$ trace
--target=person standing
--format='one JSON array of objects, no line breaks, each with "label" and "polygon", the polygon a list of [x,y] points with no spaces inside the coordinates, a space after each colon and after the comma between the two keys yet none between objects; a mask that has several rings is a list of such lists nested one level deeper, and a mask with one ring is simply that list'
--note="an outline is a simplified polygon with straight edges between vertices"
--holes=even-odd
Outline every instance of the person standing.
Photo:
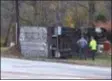
[{"label": "person standing", "polygon": [[93,60],[95,60],[95,57],[97,49],[97,41],[93,38],[95,37],[91,37],[91,39],[89,45],[91,51],[92,59]]},{"label": "person standing", "polygon": [[86,52],[85,54],[87,45],[87,40],[82,36],[77,42],[77,43],[79,47],[79,52],[80,58],[81,60],[83,56],[84,57],[86,61]]}]

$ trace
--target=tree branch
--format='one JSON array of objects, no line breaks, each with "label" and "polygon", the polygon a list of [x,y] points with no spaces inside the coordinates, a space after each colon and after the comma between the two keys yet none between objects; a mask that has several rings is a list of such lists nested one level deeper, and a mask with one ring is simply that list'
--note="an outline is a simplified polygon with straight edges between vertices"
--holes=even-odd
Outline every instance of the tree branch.
[{"label": "tree branch", "polygon": [[20,17],[20,20],[25,21],[25,22],[30,24],[33,25],[33,23],[27,19]]},{"label": "tree branch", "polygon": [[88,11],[89,11],[89,8],[83,5],[84,4],[77,3],[78,5],[84,8]]}]

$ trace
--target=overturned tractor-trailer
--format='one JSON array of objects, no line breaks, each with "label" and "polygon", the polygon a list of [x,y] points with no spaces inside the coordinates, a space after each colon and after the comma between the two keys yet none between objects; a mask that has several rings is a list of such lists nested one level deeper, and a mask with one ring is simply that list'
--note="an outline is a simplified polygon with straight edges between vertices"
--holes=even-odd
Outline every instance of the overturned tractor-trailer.
[{"label": "overturned tractor-trailer", "polygon": [[82,30],[83,29],[77,28],[74,29],[74,28],[60,26],[54,27],[56,26],[52,27],[32,27],[24,26],[26,27],[21,27],[20,30],[20,42],[21,54],[25,57],[30,57],[28,58],[32,57],[36,58],[38,57],[55,58],[66,58],[70,57],[75,56],[78,54],[78,47],[76,43],[77,41],[81,36],[81,34],[84,34],[83,35],[88,41],[90,40],[90,36],[94,36],[98,42],[99,43],[103,42],[105,39],[106,35],[106,31],[102,28],[97,29],[95,28],[84,28],[82,33]]},{"label": "overturned tractor-trailer", "polygon": [[[49,33],[49,40],[50,44],[49,42],[50,50],[49,50],[50,52],[49,53],[51,57],[66,58],[73,56],[78,56],[78,53],[79,49],[77,45],[77,41],[79,40],[82,35],[86,38],[88,42],[90,41],[90,37],[92,36],[97,40],[98,44],[102,44],[106,39],[106,35],[107,33],[105,29],[101,28],[93,28],[87,27],[89,28],[83,28],[83,31],[82,28],[77,28],[73,29],[75,28],[65,27],[52,27],[48,29]],[[55,33],[55,30],[59,30],[59,32]],[[51,31],[51,35],[50,33]]]}]

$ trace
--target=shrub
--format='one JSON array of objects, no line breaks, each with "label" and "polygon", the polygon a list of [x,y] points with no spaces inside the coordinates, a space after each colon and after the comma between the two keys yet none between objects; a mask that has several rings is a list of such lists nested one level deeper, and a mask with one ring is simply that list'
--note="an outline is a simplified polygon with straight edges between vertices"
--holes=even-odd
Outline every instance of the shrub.
[{"label": "shrub", "polygon": [[96,20],[96,22],[99,21],[106,22],[107,19],[106,18],[104,14],[100,13],[96,16],[95,22]]}]

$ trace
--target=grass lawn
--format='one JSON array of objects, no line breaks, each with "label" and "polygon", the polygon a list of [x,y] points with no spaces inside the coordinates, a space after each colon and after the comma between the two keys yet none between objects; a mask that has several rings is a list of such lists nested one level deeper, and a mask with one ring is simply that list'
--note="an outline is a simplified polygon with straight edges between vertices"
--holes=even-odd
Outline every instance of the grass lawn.
[{"label": "grass lawn", "polygon": [[[66,63],[75,64],[86,65],[99,66],[107,67],[111,67],[111,56],[106,54],[97,54],[97,55],[94,61],[93,62],[92,58],[88,57],[90,58],[87,58],[87,60],[81,60],[77,57],[73,57],[68,59],[57,59],[51,58],[53,59],[45,58],[41,58],[43,57],[37,58],[26,58],[22,57],[18,59],[23,59],[36,60],[42,61],[55,62],[59,62]],[[1,47],[1,53],[2,53],[10,49],[7,47]],[[16,54],[15,51],[14,53]],[[2,55],[3,54],[1,54],[1,55]],[[7,57],[8,57],[8,56],[7,55]]]},{"label": "grass lawn", "polygon": [[67,60],[73,62],[71,63],[82,64],[89,65],[100,66],[111,67],[111,56],[106,54],[97,54],[97,55],[94,61],[93,61],[91,57],[88,57],[87,60],[80,60],[79,58],[73,57],[74,58],[70,59]]},{"label": "grass lawn", "polygon": [[1,53],[6,51],[10,48],[7,47],[1,47]]}]

